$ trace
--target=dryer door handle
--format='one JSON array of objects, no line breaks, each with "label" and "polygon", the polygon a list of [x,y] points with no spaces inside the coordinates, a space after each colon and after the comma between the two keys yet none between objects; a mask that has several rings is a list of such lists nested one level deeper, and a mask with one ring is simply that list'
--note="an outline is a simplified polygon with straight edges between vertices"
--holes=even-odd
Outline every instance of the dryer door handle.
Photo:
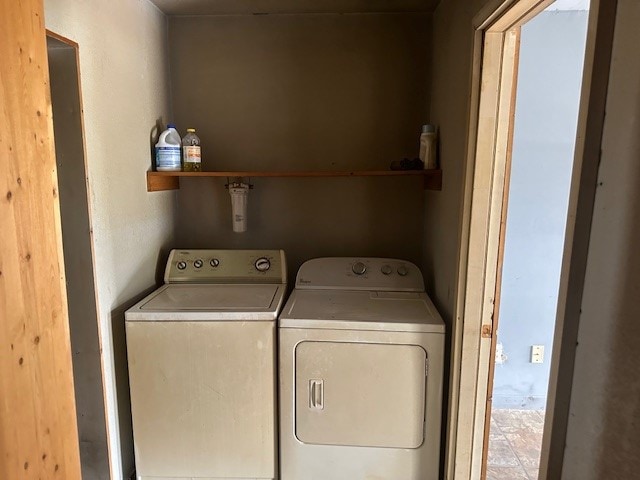
[{"label": "dryer door handle", "polygon": [[313,379],[309,381],[309,408],[315,410],[322,410],[324,407],[324,394],[323,379]]}]

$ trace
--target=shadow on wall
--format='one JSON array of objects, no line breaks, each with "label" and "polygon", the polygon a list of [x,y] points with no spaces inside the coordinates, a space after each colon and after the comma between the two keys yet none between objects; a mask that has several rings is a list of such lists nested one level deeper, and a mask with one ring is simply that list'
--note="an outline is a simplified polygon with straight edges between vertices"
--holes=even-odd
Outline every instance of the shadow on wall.
[{"label": "shadow on wall", "polygon": [[111,325],[115,382],[116,388],[118,425],[120,441],[121,458],[111,460],[122,462],[122,467],[125,478],[134,478],[134,452],[129,382],[125,324],[125,312],[164,283],[164,272],[171,246],[165,244],[158,253],[157,258],[155,276],[155,285],[151,286],[111,311]]},{"label": "shadow on wall", "polygon": [[128,465],[128,458],[133,458],[133,437],[130,400],[125,325],[125,312],[136,303],[156,289],[155,285],[111,311],[113,351],[115,377],[117,401],[118,421],[120,440],[123,469],[126,479],[133,465]]},{"label": "shadow on wall", "polygon": [[[626,218],[619,223],[629,227],[627,234],[627,247],[620,250],[631,253],[622,265],[624,269],[619,276],[625,280],[616,282],[622,289],[616,303],[617,310],[610,320],[611,328],[615,329],[612,348],[608,349],[612,358],[609,362],[613,367],[608,373],[604,410],[604,426],[600,444],[607,447],[600,450],[597,462],[598,478],[614,478],[627,479],[638,478],[640,467],[640,457],[637,450],[640,445],[640,369],[638,361],[638,345],[640,345],[640,305],[637,301],[640,297],[640,256],[637,251],[640,240],[640,192],[636,188],[635,197],[630,196],[625,199],[625,204],[629,205]],[[635,181],[628,181],[632,185],[640,185],[640,166],[636,163],[633,174]],[[607,184],[599,186],[606,189]]]},{"label": "shadow on wall", "polygon": [[167,124],[161,116],[156,121],[155,125],[151,128],[149,137],[150,147],[151,169],[156,171],[155,152],[155,146],[158,141],[161,132],[165,129]]},{"label": "shadow on wall", "polygon": [[[156,272],[155,277],[157,286],[164,284],[164,275],[168,258],[170,251],[172,247],[164,246],[158,253],[156,267]],[[140,300],[143,297],[139,297]],[[134,303],[137,303],[137,299]]]}]

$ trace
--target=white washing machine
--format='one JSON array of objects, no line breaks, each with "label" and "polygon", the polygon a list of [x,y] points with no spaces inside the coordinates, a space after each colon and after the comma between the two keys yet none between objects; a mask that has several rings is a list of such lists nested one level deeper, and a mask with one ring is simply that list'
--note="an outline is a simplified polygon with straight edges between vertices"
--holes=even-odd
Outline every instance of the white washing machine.
[{"label": "white washing machine", "polygon": [[217,250],[172,250],[165,270],[165,285],[148,296],[126,312],[126,332],[137,478],[158,480],[225,479],[275,479],[277,466],[275,323],[283,302],[286,288],[286,272],[285,257],[283,251]]},{"label": "white washing machine", "polygon": [[402,260],[367,258],[322,258],[305,262],[297,274],[296,285],[279,318],[280,419],[280,480],[437,480],[439,473],[443,358],[445,326],[425,291],[421,271],[413,264]]}]

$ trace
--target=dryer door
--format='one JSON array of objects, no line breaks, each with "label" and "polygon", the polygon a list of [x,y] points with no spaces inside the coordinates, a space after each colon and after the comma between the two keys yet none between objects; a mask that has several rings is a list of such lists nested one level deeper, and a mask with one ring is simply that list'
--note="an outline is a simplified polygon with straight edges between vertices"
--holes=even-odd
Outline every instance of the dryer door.
[{"label": "dryer door", "polygon": [[305,341],[297,344],[295,358],[296,404],[296,436],[301,442],[313,444],[404,448],[417,448],[423,443],[424,433],[426,354],[424,349],[415,345]]}]

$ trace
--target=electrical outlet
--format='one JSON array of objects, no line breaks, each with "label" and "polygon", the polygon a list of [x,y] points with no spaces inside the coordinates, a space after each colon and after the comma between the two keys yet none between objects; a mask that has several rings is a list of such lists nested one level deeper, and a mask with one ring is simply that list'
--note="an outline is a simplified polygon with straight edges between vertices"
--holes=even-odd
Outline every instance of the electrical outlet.
[{"label": "electrical outlet", "polygon": [[507,361],[507,356],[504,352],[503,344],[501,343],[497,343],[496,347],[495,356],[495,363],[499,365],[503,364]]},{"label": "electrical outlet", "polygon": [[544,346],[542,345],[532,345],[531,350],[531,363],[536,363],[540,364],[544,362]]}]

